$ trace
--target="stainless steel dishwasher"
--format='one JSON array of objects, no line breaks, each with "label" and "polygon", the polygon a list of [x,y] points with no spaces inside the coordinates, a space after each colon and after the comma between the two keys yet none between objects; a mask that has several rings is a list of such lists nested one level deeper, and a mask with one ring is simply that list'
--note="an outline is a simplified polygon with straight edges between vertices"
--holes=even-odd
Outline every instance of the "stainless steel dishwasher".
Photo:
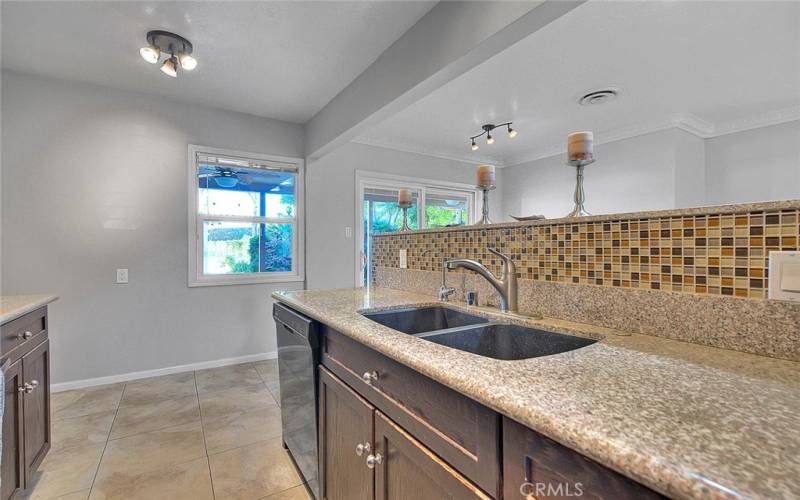
[{"label": "stainless steel dishwasher", "polygon": [[318,402],[317,366],[319,362],[319,343],[317,324],[312,320],[277,302],[273,309],[273,316],[276,321],[283,443],[290,453],[306,482],[307,487],[315,498],[319,498],[318,463],[318,434],[317,430]]}]

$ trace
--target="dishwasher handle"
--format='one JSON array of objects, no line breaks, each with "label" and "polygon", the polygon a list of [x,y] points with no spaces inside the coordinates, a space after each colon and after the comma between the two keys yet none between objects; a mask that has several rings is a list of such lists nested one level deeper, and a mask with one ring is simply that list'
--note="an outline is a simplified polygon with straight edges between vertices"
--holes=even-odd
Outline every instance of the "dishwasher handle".
[{"label": "dishwasher handle", "polygon": [[273,309],[273,317],[275,321],[283,326],[289,331],[307,340],[312,346],[316,347],[318,343],[318,337],[316,333],[317,329],[317,323],[305,316],[280,303],[275,303]]}]

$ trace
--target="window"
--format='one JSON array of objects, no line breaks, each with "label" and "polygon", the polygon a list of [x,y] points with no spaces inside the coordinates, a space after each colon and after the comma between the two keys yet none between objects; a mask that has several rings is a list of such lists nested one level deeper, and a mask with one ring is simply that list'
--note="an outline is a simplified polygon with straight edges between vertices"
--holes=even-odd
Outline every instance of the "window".
[{"label": "window", "polygon": [[292,281],[302,281],[302,258],[302,160],[189,146],[189,286],[237,284]]},{"label": "window", "polygon": [[408,225],[412,230],[419,229],[467,225],[475,222],[479,199],[477,189],[472,185],[367,172],[356,172],[356,180],[357,206],[361,205],[361,210],[357,210],[357,227],[361,226],[361,230],[357,234],[356,286],[371,282],[371,251],[369,234],[398,231],[402,226],[403,213],[397,202],[399,188],[412,189],[413,204],[408,210]]}]

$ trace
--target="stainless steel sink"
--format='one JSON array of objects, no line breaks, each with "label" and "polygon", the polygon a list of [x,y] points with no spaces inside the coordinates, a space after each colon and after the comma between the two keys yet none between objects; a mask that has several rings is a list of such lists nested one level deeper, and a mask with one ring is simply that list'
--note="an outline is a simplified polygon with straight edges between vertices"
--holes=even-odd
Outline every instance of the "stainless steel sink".
[{"label": "stainless steel sink", "polygon": [[488,324],[455,329],[444,332],[436,332],[418,335],[418,337],[441,345],[495,359],[506,360],[518,360],[551,355],[570,351],[590,345],[598,341],[592,339],[562,334],[535,329],[517,325],[497,323],[492,322]]},{"label": "stainless steel sink", "polygon": [[365,313],[362,315],[371,320],[393,329],[409,334],[416,334],[490,322],[486,318],[465,313],[449,308],[438,306],[430,306],[419,308],[409,308]]}]

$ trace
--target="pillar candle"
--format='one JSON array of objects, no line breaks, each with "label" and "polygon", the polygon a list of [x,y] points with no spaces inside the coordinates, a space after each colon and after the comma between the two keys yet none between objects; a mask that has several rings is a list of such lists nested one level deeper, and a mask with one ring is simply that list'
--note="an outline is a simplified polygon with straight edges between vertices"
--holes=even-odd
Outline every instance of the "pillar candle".
[{"label": "pillar candle", "polygon": [[477,184],[481,187],[489,187],[495,185],[495,167],[492,165],[481,165],[478,167],[477,176],[478,180]]},{"label": "pillar candle", "polygon": [[412,204],[413,202],[412,194],[410,189],[400,188],[398,194],[398,204]]},{"label": "pillar candle", "polygon": [[581,160],[593,158],[593,132],[576,132],[568,135],[568,160]]}]

